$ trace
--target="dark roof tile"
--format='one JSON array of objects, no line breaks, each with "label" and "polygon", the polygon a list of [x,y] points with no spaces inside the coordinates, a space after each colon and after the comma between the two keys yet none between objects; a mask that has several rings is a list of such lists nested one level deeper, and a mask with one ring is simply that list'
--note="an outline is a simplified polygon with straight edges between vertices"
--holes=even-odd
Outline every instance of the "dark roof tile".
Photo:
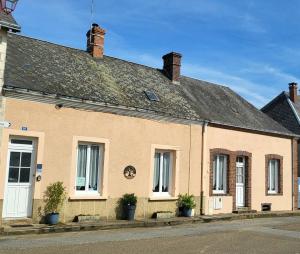
[{"label": "dark roof tile", "polygon": [[[206,120],[216,123],[250,129],[276,133],[291,134],[288,130],[261,112],[227,87],[222,86],[182,76],[179,84],[175,84],[165,77],[160,70],[122,60],[107,56],[99,60],[92,58],[87,52],[50,43],[10,33],[8,39],[7,59],[5,73],[5,85],[53,94],[57,94],[79,98],[84,98],[100,102],[148,110],[175,117],[187,119]],[[159,97],[159,101],[151,102],[145,95],[145,90],[153,91]]]},{"label": "dark roof tile", "polygon": [[6,29],[10,29],[15,32],[19,32],[21,29],[21,28],[15,20],[11,14],[6,14],[5,12],[1,11],[0,12],[0,26],[6,28]]}]

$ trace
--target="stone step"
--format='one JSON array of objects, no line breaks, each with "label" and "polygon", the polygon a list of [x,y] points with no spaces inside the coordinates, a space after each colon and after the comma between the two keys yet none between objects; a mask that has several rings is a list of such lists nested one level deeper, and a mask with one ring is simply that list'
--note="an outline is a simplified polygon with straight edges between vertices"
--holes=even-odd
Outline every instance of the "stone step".
[{"label": "stone step", "polygon": [[238,214],[244,214],[253,213],[257,213],[257,210],[250,209],[246,207],[242,208],[239,208],[233,211],[233,213]]},{"label": "stone step", "polygon": [[19,219],[3,219],[2,221],[2,225],[5,226],[16,227],[14,228],[23,227],[29,227],[33,225],[33,220],[30,218],[23,218]]}]

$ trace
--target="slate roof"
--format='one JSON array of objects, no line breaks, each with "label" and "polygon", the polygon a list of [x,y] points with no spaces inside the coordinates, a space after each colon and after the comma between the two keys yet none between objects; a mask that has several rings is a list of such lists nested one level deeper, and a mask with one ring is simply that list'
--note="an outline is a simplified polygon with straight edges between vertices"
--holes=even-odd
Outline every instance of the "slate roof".
[{"label": "slate roof", "polygon": [[[278,133],[288,135],[292,135],[289,131],[250,104],[245,100],[227,87],[182,76],[179,84],[174,84],[162,74],[161,70],[137,64],[107,56],[99,60],[93,58],[85,51],[66,47],[14,34],[9,32],[5,74],[5,87],[22,88],[49,94],[57,94],[70,97],[108,103],[110,105],[116,105],[148,110],[160,115],[170,116],[176,118],[195,120],[205,120],[219,124],[272,133]],[[158,102],[150,101],[145,94],[146,90],[153,91],[159,98]]]},{"label": "slate roof", "polygon": [[15,20],[11,14],[6,14],[5,12],[1,11],[0,12],[0,26],[6,28],[6,29],[10,29],[15,32],[19,32],[21,29],[21,28]]},{"label": "slate roof", "polygon": [[261,109],[262,111],[281,124],[286,128],[292,132],[298,135],[300,135],[300,123],[297,117],[297,115],[299,119],[300,113],[300,96],[298,96],[298,99],[296,103],[292,102],[289,98],[289,93],[287,92],[283,92],[280,94],[265,106]]}]

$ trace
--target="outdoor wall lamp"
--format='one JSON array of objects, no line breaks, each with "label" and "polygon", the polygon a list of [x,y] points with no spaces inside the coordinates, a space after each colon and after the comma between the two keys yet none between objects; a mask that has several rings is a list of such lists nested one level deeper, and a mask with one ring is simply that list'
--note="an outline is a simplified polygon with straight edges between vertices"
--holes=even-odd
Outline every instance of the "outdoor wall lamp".
[{"label": "outdoor wall lamp", "polygon": [[61,109],[63,106],[63,104],[56,104],[55,107],[57,110]]},{"label": "outdoor wall lamp", "polygon": [[15,10],[18,0],[1,0],[1,10],[8,14],[12,13]]}]

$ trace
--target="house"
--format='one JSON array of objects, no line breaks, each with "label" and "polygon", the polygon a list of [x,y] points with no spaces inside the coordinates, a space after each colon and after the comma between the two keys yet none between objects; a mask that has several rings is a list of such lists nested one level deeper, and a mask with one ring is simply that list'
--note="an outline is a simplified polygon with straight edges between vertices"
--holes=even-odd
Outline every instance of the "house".
[{"label": "house", "polygon": [[61,212],[63,221],[71,221],[78,214],[99,215],[106,218],[116,218],[119,198],[125,193],[135,193],[138,197],[136,216],[144,219],[159,211],[175,211],[178,193],[189,193],[195,196],[197,203],[195,214],[207,214],[230,213],[242,208],[260,211],[263,204],[270,204],[270,209],[275,211],[294,210],[298,194],[293,191],[297,165],[296,149],[298,136],[288,130],[253,106],[229,88],[180,75],[182,54],[172,52],[163,56],[163,69],[157,69],[103,55],[105,31],[95,23],[87,34],[87,50],[79,50],[17,34],[15,28],[19,26],[12,19],[7,26],[1,26],[2,70],[2,115],[0,169],[0,209],[2,219],[29,218],[39,222],[43,205],[43,195],[47,186],[55,181],[63,181],[67,189],[68,197]]},{"label": "house", "polygon": [[[297,135],[300,135],[300,102],[298,92],[298,87],[297,83],[293,82],[289,84],[289,92],[283,91],[260,110],[265,113],[273,119],[289,130]],[[300,177],[300,165],[298,165],[298,177]],[[299,151],[300,147],[298,141],[298,157],[299,155]],[[300,208],[300,199],[297,206]]]}]

